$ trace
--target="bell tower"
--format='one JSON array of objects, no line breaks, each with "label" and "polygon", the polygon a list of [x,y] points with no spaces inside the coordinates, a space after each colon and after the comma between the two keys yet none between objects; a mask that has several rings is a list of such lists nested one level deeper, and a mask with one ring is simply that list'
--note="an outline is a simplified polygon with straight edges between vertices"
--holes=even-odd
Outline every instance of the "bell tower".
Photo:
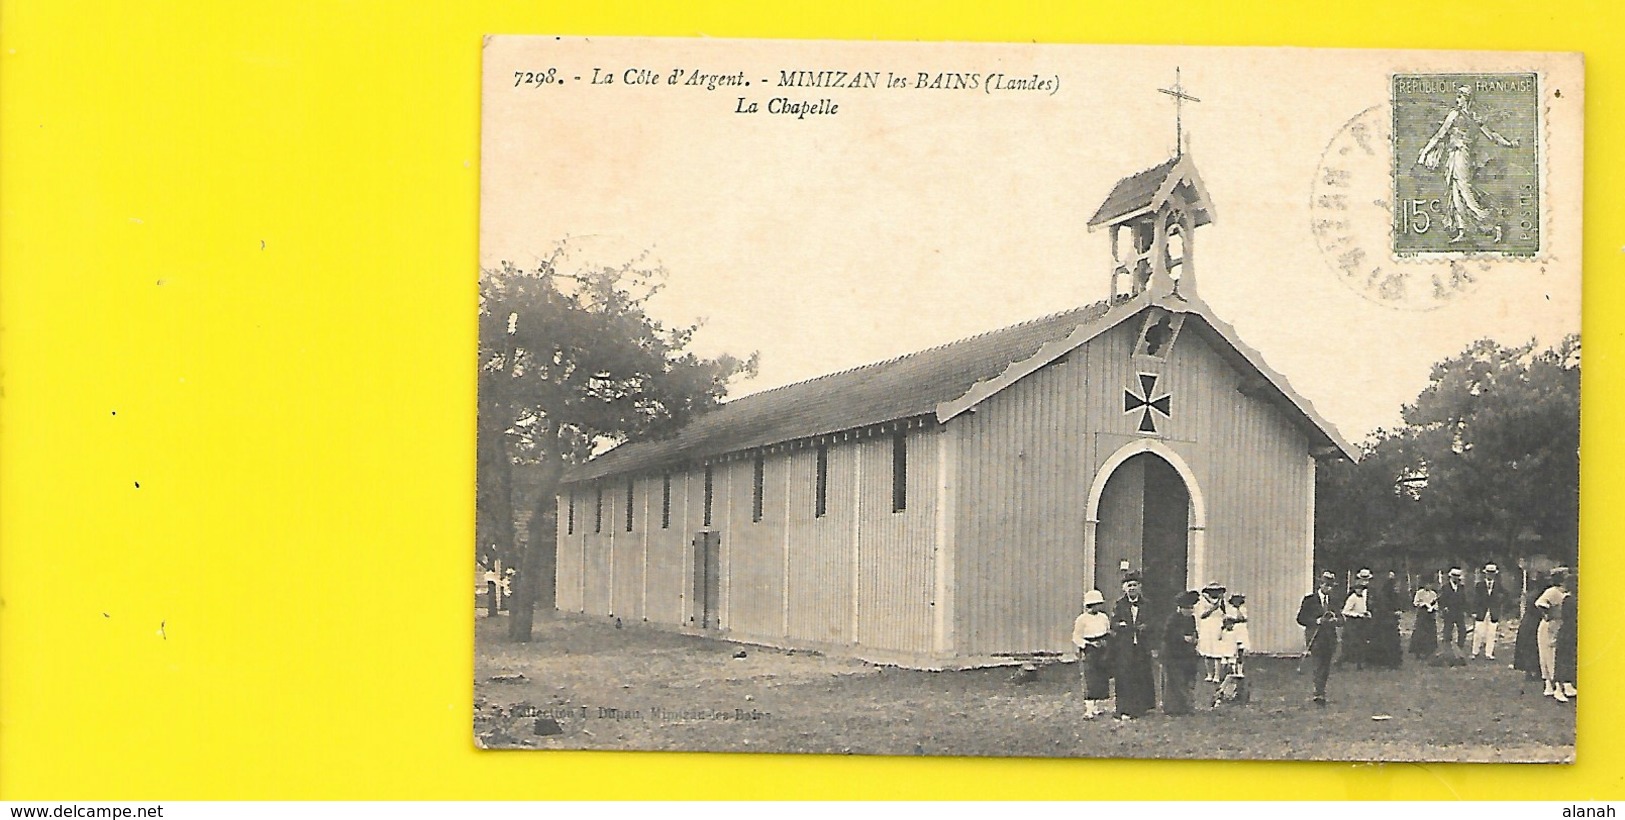
[{"label": "bell tower", "polygon": [[1176,149],[1173,158],[1120,180],[1087,224],[1091,230],[1104,225],[1110,232],[1112,253],[1110,299],[1131,298],[1149,290],[1158,295],[1177,294],[1188,299],[1196,296],[1194,237],[1196,229],[1213,221],[1212,204],[1188,154],[1184,151],[1181,103],[1201,101],[1185,93],[1176,78],[1172,89],[1158,90],[1173,97],[1176,105]]}]

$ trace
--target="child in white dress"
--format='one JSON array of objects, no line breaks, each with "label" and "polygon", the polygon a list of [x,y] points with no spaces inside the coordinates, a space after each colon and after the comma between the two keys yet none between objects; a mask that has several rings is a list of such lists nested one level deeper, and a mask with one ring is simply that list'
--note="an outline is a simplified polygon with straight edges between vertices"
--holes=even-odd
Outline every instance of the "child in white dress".
[{"label": "child in white dress", "polygon": [[1210,582],[1201,592],[1201,596],[1195,608],[1197,635],[1197,653],[1203,658],[1206,669],[1206,682],[1218,683],[1222,680],[1223,668],[1227,660],[1234,657],[1234,644],[1226,645],[1224,634],[1224,622],[1229,616],[1224,600],[1225,588],[1215,582]]}]

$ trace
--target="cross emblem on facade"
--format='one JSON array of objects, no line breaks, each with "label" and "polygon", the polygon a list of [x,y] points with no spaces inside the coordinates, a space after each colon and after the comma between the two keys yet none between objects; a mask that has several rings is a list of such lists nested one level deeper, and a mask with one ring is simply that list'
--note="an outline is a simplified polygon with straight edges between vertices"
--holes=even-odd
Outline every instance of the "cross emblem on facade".
[{"label": "cross emblem on facade", "polygon": [[1156,392],[1157,375],[1142,373],[1138,375],[1139,393],[1130,388],[1124,391],[1124,414],[1140,413],[1138,431],[1146,433],[1158,433],[1153,413],[1159,414],[1164,418],[1171,418],[1171,393],[1154,397]]}]

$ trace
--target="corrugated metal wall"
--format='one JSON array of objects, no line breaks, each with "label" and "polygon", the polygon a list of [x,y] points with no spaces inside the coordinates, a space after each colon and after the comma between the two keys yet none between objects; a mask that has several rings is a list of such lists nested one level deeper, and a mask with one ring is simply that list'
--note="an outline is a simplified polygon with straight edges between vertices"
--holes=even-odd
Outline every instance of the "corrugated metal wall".
[{"label": "corrugated metal wall", "polygon": [[[855,644],[887,652],[928,654],[932,649],[936,505],[940,465],[936,430],[913,431],[907,437],[907,509],[892,512],[892,438],[887,436],[828,445],[826,515],[815,517],[816,449],[767,454],[763,461],[761,520],[754,519],[755,462],[750,458],[713,465],[713,528],[721,534],[721,626],[737,637],[774,643]],[[559,608],[674,625],[693,623],[693,538],[703,524],[703,467],[673,475],[671,528],[661,529],[661,477],[640,477],[634,487],[632,532],[626,531],[626,480],[613,478],[603,482],[603,524],[595,534],[597,485],[576,487],[576,534],[560,531]]]},{"label": "corrugated metal wall", "polygon": [[934,539],[937,453],[935,433],[911,432],[907,437],[907,508],[897,513],[892,510],[893,444],[889,436],[863,441],[857,447],[862,464],[859,491],[864,499],[858,534],[857,602],[858,642],[861,646],[904,652],[928,653],[931,648],[932,597],[935,579],[932,548]]},{"label": "corrugated metal wall", "polygon": [[581,515],[579,498],[567,492],[559,496],[558,528],[559,538],[556,556],[556,607],[561,611],[581,612],[584,606],[581,587],[583,575],[582,539],[579,516],[575,521],[574,532],[570,527],[570,504],[576,504],[575,516]]},{"label": "corrugated metal wall", "polygon": [[816,452],[810,448],[791,455],[788,476],[788,530],[790,546],[788,573],[789,607],[789,633],[792,639],[834,644],[850,642],[852,599],[854,480],[857,448],[835,446],[828,449],[825,516],[815,517]]},{"label": "corrugated metal wall", "polygon": [[1126,360],[1132,339],[1121,341],[1126,330],[1120,327],[983,402],[974,412],[957,417],[959,447],[954,582],[957,654],[980,655],[1066,649],[1085,588],[1084,529],[1092,457],[1091,424],[1108,415],[1113,400],[1121,417],[1121,393],[1088,389],[1092,386],[1123,381],[1113,353]]},{"label": "corrugated metal wall", "polygon": [[649,480],[647,529],[648,558],[645,582],[646,609],[644,617],[651,622],[670,625],[679,625],[687,621],[683,606],[687,596],[685,554],[691,549],[684,524],[689,482],[687,473],[671,474],[670,527],[662,527],[663,482],[659,475]]},{"label": "corrugated metal wall", "polygon": [[1207,502],[1208,518],[1201,581],[1216,580],[1248,596],[1250,634],[1255,651],[1289,653],[1302,650],[1302,629],[1294,622],[1298,603],[1312,589],[1306,553],[1312,549],[1308,515],[1313,496],[1307,437],[1276,404],[1240,393],[1241,376],[1197,338],[1181,335],[1173,355],[1177,366],[1172,389],[1190,397],[1200,423],[1208,425],[1202,446],[1180,448],[1199,478]]},{"label": "corrugated metal wall", "polygon": [[633,482],[634,491],[630,500],[633,526],[630,530],[626,527],[628,504],[625,479],[609,484],[613,491],[615,517],[605,525],[613,525],[614,568],[612,572],[613,588],[611,614],[626,620],[642,619],[644,552],[646,533],[645,501],[649,490],[647,479]]},{"label": "corrugated metal wall", "polygon": [[762,520],[753,521],[755,487],[754,464],[750,458],[728,464],[730,513],[724,535],[726,545],[728,590],[725,627],[739,636],[764,640],[780,639],[783,633],[785,455],[779,454],[763,458]]},{"label": "corrugated metal wall", "polygon": [[[1248,594],[1254,646],[1260,652],[1293,652],[1301,648],[1301,632],[1293,623],[1298,598],[1308,589],[1304,553],[1307,547],[1307,439],[1278,405],[1240,394],[1241,375],[1215,353],[1194,326],[1183,329],[1166,363],[1132,357],[1140,322],[1136,320],[1121,325],[953,420],[959,434],[954,591],[958,655],[1066,650],[1083,591],[1096,584],[1110,599],[1116,597],[1115,579],[1096,579],[1084,556],[1088,492],[1099,466],[1123,445],[1149,436],[1138,431],[1139,415],[1124,413],[1124,393],[1142,371],[1158,374],[1154,396],[1171,395],[1171,418],[1156,417],[1157,435],[1192,471],[1208,512],[1200,552],[1192,546],[1188,580],[1194,586],[1212,578]],[[1101,527],[1136,527],[1104,514]]]},{"label": "corrugated metal wall", "polygon": [[605,488],[602,497],[602,519],[597,514],[599,502],[595,487],[588,488],[585,500],[587,509],[586,532],[583,539],[586,564],[584,612],[595,615],[609,615],[612,611],[612,565],[610,559],[614,545],[615,531],[615,493],[612,485]]}]

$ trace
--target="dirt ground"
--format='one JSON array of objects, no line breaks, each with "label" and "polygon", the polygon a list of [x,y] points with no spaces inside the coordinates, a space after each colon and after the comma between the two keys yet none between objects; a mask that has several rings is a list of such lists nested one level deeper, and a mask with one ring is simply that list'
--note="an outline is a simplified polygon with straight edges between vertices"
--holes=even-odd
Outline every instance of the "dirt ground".
[{"label": "dirt ground", "polygon": [[[483,747],[972,756],[1453,761],[1573,761],[1575,709],[1539,696],[1540,684],[1509,668],[1510,641],[1498,662],[1477,660],[1465,667],[1441,668],[1410,662],[1401,671],[1334,669],[1326,708],[1309,703],[1311,679],[1292,659],[1252,658],[1247,666],[1253,694],[1250,705],[1202,708],[1188,717],[1149,716],[1136,721],[1084,720],[1075,664],[1043,666],[1036,682],[1017,684],[1009,667],[944,673],[903,670],[817,654],[744,645],[571,615],[539,614],[531,644],[505,642],[505,619],[476,618],[474,733]],[[1210,690],[1198,682],[1198,700]]]}]

